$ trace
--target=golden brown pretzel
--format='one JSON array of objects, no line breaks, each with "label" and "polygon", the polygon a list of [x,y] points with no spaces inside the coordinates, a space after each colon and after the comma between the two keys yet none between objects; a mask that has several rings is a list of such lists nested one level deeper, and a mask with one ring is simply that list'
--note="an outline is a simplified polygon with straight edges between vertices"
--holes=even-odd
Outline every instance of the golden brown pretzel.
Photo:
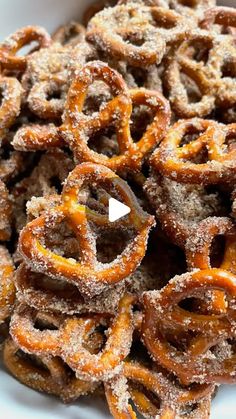
[{"label": "golden brown pretzel", "polygon": [[60,356],[75,372],[77,377],[84,378],[89,381],[94,381],[107,380],[116,374],[119,370],[123,361],[129,353],[132,341],[133,329],[133,323],[132,306],[135,300],[135,298],[127,294],[120,300],[118,311],[115,317],[109,321],[109,329],[105,346],[93,354],[86,344],[92,334],[98,326],[106,324],[106,317],[104,321],[104,315],[93,315],[81,317],[59,317],[56,324],[57,330],[37,330],[34,325],[37,314],[35,310],[30,308],[24,304],[19,305],[12,316],[11,323],[10,332],[14,340],[25,352],[39,356]]},{"label": "golden brown pretzel", "polygon": [[22,263],[16,271],[15,278],[16,287],[18,292],[18,300],[25,303],[38,310],[44,310],[56,313],[61,313],[71,315],[80,313],[84,314],[93,313],[104,313],[113,314],[117,311],[120,298],[125,293],[125,284],[118,284],[96,296],[88,300],[83,298],[77,287],[66,283],[59,283],[42,274],[35,273],[23,263]]},{"label": "golden brown pretzel", "polygon": [[[114,379],[109,383],[105,383],[105,390],[108,403],[112,414],[115,419],[137,418],[129,403],[124,403],[127,397],[131,399],[139,412],[145,417],[152,418],[173,419],[177,417],[182,418],[188,418],[195,417],[208,418],[208,413],[211,396],[214,386],[203,384],[196,385],[192,388],[183,388],[169,378],[161,371],[156,371],[144,366],[136,361],[125,361],[123,369],[123,376]],[[126,378],[127,384],[123,379]],[[118,390],[120,387],[123,391]],[[153,398],[151,395],[157,396]],[[125,391],[127,394],[125,398]]]},{"label": "golden brown pretzel", "polygon": [[[138,89],[129,91],[121,76],[115,71],[102,62],[96,61],[86,65],[74,80],[70,88],[67,99],[65,112],[63,117],[64,123],[61,128],[64,137],[75,154],[76,158],[80,161],[91,161],[95,163],[103,164],[113,170],[137,170],[141,165],[146,154],[152,150],[154,146],[159,143],[169,123],[170,117],[169,105],[162,95],[156,92],[142,89]],[[115,97],[102,107],[98,113],[89,117],[83,112],[83,108],[89,86],[96,80],[103,80],[110,88],[112,93]],[[90,137],[98,132],[102,129],[114,124],[120,151],[120,155],[109,157],[97,153],[90,149],[87,143]],[[132,103],[135,105],[147,105],[155,114],[153,122],[148,126],[146,132],[136,144],[131,137],[129,120],[132,110]]]},{"label": "golden brown pretzel", "polygon": [[166,51],[166,45],[177,43],[183,40],[189,30],[187,21],[181,16],[174,11],[159,7],[150,7],[141,5],[137,8],[135,3],[129,3],[124,5],[120,5],[106,9],[96,14],[91,20],[88,26],[87,39],[103,50],[107,51],[109,56],[124,60],[135,66],[147,66],[160,63]]},{"label": "golden brown pretzel", "polygon": [[[226,35],[218,35],[205,31],[193,31],[188,40],[182,43],[177,51],[169,55],[166,60],[166,70],[165,79],[166,85],[169,91],[170,98],[174,111],[181,117],[201,117],[209,115],[215,107],[226,108],[235,106],[235,94],[236,90],[235,73],[235,69],[236,49],[233,37]],[[189,89],[189,79],[184,83],[182,73],[190,79],[192,83]]]},{"label": "golden brown pretzel", "polygon": [[97,385],[98,384],[92,382],[79,380],[76,377],[70,376],[63,363],[59,358],[48,357],[36,357],[33,359],[29,358],[20,356],[20,349],[10,337],[5,343],[3,354],[4,364],[14,377],[15,377],[22,383],[35,390],[55,395],[61,398],[63,402],[68,403],[72,402],[82,396],[94,391]]},{"label": "golden brown pretzel", "polygon": [[[63,112],[66,93],[65,83],[59,79],[54,80],[44,81],[35,84],[31,89],[27,99],[30,110],[40,118],[45,119],[59,119]],[[61,96],[58,98],[53,98],[54,93],[55,95],[59,94]],[[52,100],[47,98],[52,94]]]},{"label": "golden brown pretzel", "polygon": [[190,242],[202,221],[208,218],[223,216],[227,214],[228,210],[224,204],[224,200],[219,191],[210,192],[204,187],[200,185],[186,184],[180,183],[161,175],[154,171],[144,184],[144,189],[152,208],[155,210],[157,219],[159,220],[163,229],[172,242],[185,249],[186,239]]},{"label": "golden brown pretzel", "polygon": [[10,255],[8,251],[4,246],[0,246],[0,323],[4,322],[11,314],[12,312],[15,300],[15,287],[13,279],[14,265]]},{"label": "golden brown pretzel", "polygon": [[8,37],[4,42],[0,44],[0,63],[2,67],[7,69],[24,71],[26,69],[27,61],[27,56],[16,56],[16,53],[24,46],[28,45],[33,41],[37,41],[40,48],[46,48],[50,46],[51,42],[51,38],[47,32],[41,27],[37,26],[27,26],[20,29],[16,32]]},{"label": "golden brown pretzel", "polygon": [[[145,253],[147,237],[150,229],[154,222],[153,218],[145,213],[140,207],[128,185],[113,172],[105,167],[89,163],[85,163],[78,166],[72,171],[65,184],[62,194],[62,201],[60,205],[46,212],[40,217],[28,224],[21,232],[19,246],[22,255],[32,268],[57,278],[64,279],[70,283],[77,285],[81,293],[91,296],[98,294],[107,286],[121,281],[131,274],[141,261]],[[131,240],[122,253],[109,265],[104,264],[97,270],[96,248],[95,246],[96,240],[89,224],[89,220],[94,222],[98,226],[104,226],[112,228],[112,223],[108,222],[107,214],[102,214],[89,209],[78,201],[78,197],[82,188],[89,183],[107,188],[108,193],[115,189],[119,194],[120,198],[131,208],[131,212],[123,221],[128,228],[132,227],[136,232],[135,240]],[[79,240],[80,252],[80,263],[58,255],[45,247],[42,241],[48,227],[59,224],[63,219],[67,221]]]},{"label": "golden brown pretzel", "polygon": [[[145,344],[153,358],[159,363],[177,376],[184,385],[194,382],[217,383],[232,383],[236,381],[235,370],[235,354],[229,340],[235,340],[235,319],[236,277],[228,271],[217,269],[207,269],[202,271],[196,271],[173,278],[160,292],[156,291],[145,293],[143,298],[144,304],[143,339]],[[218,290],[224,292],[226,303],[219,314],[209,313],[208,315],[189,311],[180,307],[180,302],[186,299],[194,297],[206,301],[207,297],[214,298],[214,292]],[[171,343],[167,336],[177,339],[176,346]],[[212,356],[214,350],[218,351],[219,356]],[[181,334],[185,337],[181,347]],[[194,332],[193,337],[188,336],[190,331]]]},{"label": "golden brown pretzel", "polygon": [[[171,178],[171,179],[185,183],[210,184],[215,184],[235,179],[236,169],[235,161],[236,151],[232,143],[227,144],[230,139],[235,137],[236,124],[225,125],[219,124],[212,120],[206,120],[194,118],[189,120],[181,120],[175,124],[167,133],[159,148],[154,153],[151,160],[151,165],[156,169],[160,170],[162,174]],[[208,154],[208,159],[206,163],[195,163],[190,160],[196,157],[205,149]],[[182,146],[181,143],[186,135],[193,133],[200,134],[196,139]]]},{"label": "golden brown pretzel", "polygon": [[224,253],[220,264],[220,268],[230,271],[236,275],[236,230],[232,221],[226,217],[209,217],[199,223],[194,232],[188,239],[186,243],[186,257],[189,268],[192,269],[196,268],[201,269],[207,269],[211,268],[210,257],[211,246],[215,237],[219,235],[224,236],[226,240]]},{"label": "golden brown pretzel", "polygon": [[67,24],[61,26],[53,33],[52,38],[53,42],[58,42],[63,45],[70,46],[75,46],[79,43],[83,41],[85,37],[85,30],[84,26],[74,21],[72,21]]},{"label": "golden brown pretzel", "polygon": [[8,129],[12,126],[20,112],[21,107],[22,91],[21,84],[17,79],[8,77],[4,77],[0,76],[0,88],[2,95],[2,102],[0,108],[0,141],[1,143],[6,134]]},{"label": "golden brown pretzel", "polygon": [[[74,166],[72,161],[67,154],[60,150],[55,148],[55,149],[49,151],[41,157],[38,163],[34,168],[30,175],[14,185],[13,189],[11,191],[13,202],[13,215],[16,228],[18,232],[24,227],[27,221],[27,215],[35,218],[37,216],[37,212],[33,208],[36,197],[47,197],[45,202],[41,198],[41,203],[46,202],[48,203],[53,198],[48,195],[54,195],[60,192],[64,181]],[[33,197],[33,202],[29,202]]]},{"label": "golden brown pretzel", "polygon": [[231,7],[216,6],[218,7],[214,7],[207,9],[204,13],[204,17],[200,23],[200,25],[203,29],[207,29],[208,30],[212,29],[213,24],[216,24],[221,25],[227,28],[230,27],[236,27],[236,13],[235,8]]}]

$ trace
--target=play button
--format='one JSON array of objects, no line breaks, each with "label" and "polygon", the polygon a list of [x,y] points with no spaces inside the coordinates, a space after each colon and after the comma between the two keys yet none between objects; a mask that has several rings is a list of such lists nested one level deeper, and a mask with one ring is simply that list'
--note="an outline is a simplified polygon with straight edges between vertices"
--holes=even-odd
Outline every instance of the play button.
[{"label": "play button", "polygon": [[114,222],[121,218],[130,213],[131,209],[127,206],[115,199],[114,198],[110,198],[109,201],[109,220],[110,222]]}]

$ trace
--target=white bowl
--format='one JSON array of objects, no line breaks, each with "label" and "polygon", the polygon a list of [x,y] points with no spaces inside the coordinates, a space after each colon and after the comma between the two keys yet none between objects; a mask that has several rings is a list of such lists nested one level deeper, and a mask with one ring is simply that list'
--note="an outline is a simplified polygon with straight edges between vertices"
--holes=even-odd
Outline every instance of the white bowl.
[{"label": "white bowl", "polygon": [[[1,376],[0,381],[0,418],[5,419],[104,419],[112,418],[111,417],[105,404],[100,399],[86,398],[79,399],[79,401],[69,406],[65,406],[56,398],[40,394],[22,385],[1,368],[0,371]],[[86,6],[87,6],[95,0],[0,0],[0,40],[21,27],[27,25],[43,25],[50,33],[59,25],[65,23],[72,19],[80,19]],[[222,386],[212,404],[211,415],[211,419],[235,419],[236,415],[236,386]],[[230,5],[236,7],[236,0],[221,0],[221,4]]]}]

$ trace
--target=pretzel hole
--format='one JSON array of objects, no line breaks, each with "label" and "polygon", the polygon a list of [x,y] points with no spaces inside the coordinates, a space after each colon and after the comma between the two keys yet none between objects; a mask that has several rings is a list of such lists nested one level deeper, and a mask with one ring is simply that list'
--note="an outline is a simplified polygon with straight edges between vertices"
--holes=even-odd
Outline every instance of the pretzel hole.
[{"label": "pretzel hole", "polygon": [[41,361],[39,357],[37,357],[34,355],[25,353],[25,352],[20,349],[18,349],[15,355],[19,360],[22,360],[28,363],[30,362],[33,366],[38,368],[42,371],[50,372],[46,365]]},{"label": "pretzel hole", "polygon": [[230,60],[228,61],[224,61],[221,68],[221,77],[224,78],[231,78],[235,79],[236,75],[236,67],[235,62],[234,60]]},{"label": "pretzel hole", "polygon": [[94,113],[98,113],[113,97],[111,90],[107,84],[100,80],[97,80],[88,87],[86,98],[83,107],[82,112],[86,115],[90,116]]},{"label": "pretzel hole", "polygon": [[187,95],[188,99],[188,103],[196,103],[200,102],[202,98],[202,94],[197,84],[193,79],[183,72],[181,72],[180,76],[180,80],[183,85],[184,85]]},{"label": "pretzel hole", "polygon": [[62,183],[58,176],[52,176],[49,181],[50,184],[52,188],[54,188],[57,193],[60,194],[62,190],[63,186],[62,187]]},{"label": "pretzel hole", "polygon": [[143,385],[134,381],[130,380],[128,380],[128,385],[131,385],[133,389],[135,389],[142,393],[142,394],[146,396],[146,397],[151,403],[151,404],[155,406],[157,410],[156,414],[158,414],[158,410],[160,409],[161,405],[161,400],[159,396],[150,390],[149,390]]},{"label": "pretzel hole", "polygon": [[46,229],[44,243],[44,245],[54,253],[61,256],[79,261],[80,249],[79,242],[76,237],[75,234],[69,224],[64,220],[59,224]]},{"label": "pretzel hole", "polygon": [[208,61],[209,57],[209,54],[213,45],[211,44],[213,43],[207,40],[201,41],[191,40],[193,41],[189,41],[187,50],[186,51],[187,55],[189,55],[197,62],[202,62],[206,65]]},{"label": "pretzel hole", "polygon": [[193,9],[197,7],[199,3],[199,0],[178,0],[178,3],[183,6],[188,7]]},{"label": "pretzel hole", "polygon": [[127,73],[132,75],[133,78],[137,87],[142,87],[146,84],[148,75],[148,70],[147,70],[143,68],[128,66],[127,67]]},{"label": "pretzel hole", "polygon": [[220,268],[221,265],[223,261],[225,251],[226,241],[225,236],[223,235],[216,235],[213,239],[211,244],[209,257],[210,259],[210,266],[213,268]]},{"label": "pretzel hole", "polygon": [[17,50],[15,55],[21,57],[21,56],[25,56],[31,54],[33,52],[37,51],[39,48],[39,42],[37,41],[32,40],[31,42],[28,42],[19,49]]},{"label": "pretzel hole", "polygon": [[62,40],[62,45],[66,45],[67,43],[72,41],[74,40],[81,35],[81,33],[78,28],[77,25],[72,23],[69,27],[68,26],[64,32],[63,41]]},{"label": "pretzel hole", "polygon": [[146,132],[149,125],[153,121],[155,113],[150,109],[150,107],[143,105],[135,105],[134,103],[131,118],[131,135],[134,142],[138,142],[143,136],[145,132]]},{"label": "pretzel hole", "polygon": [[58,330],[58,327],[57,327],[51,323],[50,323],[47,321],[45,321],[41,319],[36,319],[36,320],[34,324],[34,328],[40,331],[49,330],[53,331]]},{"label": "pretzel hole", "polygon": [[141,32],[140,33],[136,32],[135,33],[129,32],[131,33],[123,34],[122,39],[129,44],[131,44],[137,47],[141,47],[145,44],[146,40]]},{"label": "pretzel hole", "polygon": [[37,291],[46,291],[44,292],[52,291],[56,297],[60,297],[64,299],[70,300],[71,299],[79,304],[84,304],[84,299],[81,295],[77,287],[73,284],[69,284],[65,281],[57,279],[52,278],[45,275],[39,274],[31,271],[30,276],[30,287]]},{"label": "pretzel hole", "polygon": [[97,238],[96,244],[97,254],[97,260],[102,263],[110,263],[113,261],[125,250],[127,243],[130,239],[130,235],[127,232],[120,230],[109,232],[101,231]]},{"label": "pretzel hole", "polygon": [[98,132],[93,135],[89,138],[88,145],[89,148],[97,153],[104,155],[110,158],[114,156],[118,156],[120,154],[119,145],[117,141],[116,135],[116,131],[115,127],[109,127],[109,129]]}]

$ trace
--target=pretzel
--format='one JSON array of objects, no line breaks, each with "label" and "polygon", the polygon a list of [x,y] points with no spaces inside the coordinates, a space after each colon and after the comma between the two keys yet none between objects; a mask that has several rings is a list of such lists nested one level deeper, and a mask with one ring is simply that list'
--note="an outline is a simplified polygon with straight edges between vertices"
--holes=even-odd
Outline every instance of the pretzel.
[{"label": "pretzel", "polygon": [[[230,32],[231,27],[235,28],[236,26],[236,12],[234,8],[229,7],[217,6],[218,7],[214,7],[207,9],[204,13],[204,17],[200,23],[200,26],[204,29],[208,30],[212,30],[212,25],[217,24],[230,29],[229,30]],[[234,30],[232,33],[234,34]]]},{"label": "pretzel", "polygon": [[[19,241],[19,246],[22,256],[31,264],[33,269],[61,279],[63,278],[70,283],[77,285],[81,293],[91,296],[98,294],[107,286],[120,282],[133,272],[141,261],[144,255],[148,233],[154,222],[152,217],[146,214],[139,206],[135,197],[125,182],[105,167],[88,163],[85,163],[76,167],[71,173],[64,186],[62,194],[62,203],[30,223],[22,230]],[[89,182],[98,186],[99,184],[108,185],[108,191],[114,189],[131,209],[130,215],[125,218],[123,222],[128,228],[132,227],[136,232],[135,240],[131,240],[119,257],[108,265],[97,264],[95,250],[95,237],[88,222],[89,219],[98,225],[109,227],[107,216],[90,210],[78,202],[78,195],[83,186]],[[80,247],[80,263],[57,255],[43,246],[42,240],[45,235],[45,229],[50,226],[54,226],[66,219],[77,237]],[[99,271],[96,266],[100,266]]]},{"label": "pretzel", "polygon": [[[44,81],[37,83],[32,87],[27,99],[30,110],[40,118],[45,119],[59,119],[63,113],[65,97],[66,95],[65,83],[59,79],[60,80],[56,80]],[[59,95],[59,98],[53,98],[53,95]],[[48,99],[51,95],[53,99]]]},{"label": "pretzel", "polygon": [[16,271],[15,280],[18,293],[18,300],[27,303],[29,306],[39,310],[43,308],[44,310],[56,313],[61,313],[71,315],[78,314],[99,313],[114,314],[117,310],[120,298],[124,293],[124,284],[117,284],[111,290],[106,290],[100,294],[88,300],[84,299],[76,286],[65,284],[56,284],[55,281],[44,275],[36,273],[30,270],[23,262]]},{"label": "pretzel", "polygon": [[[145,417],[175,418],[176,416],[181,417],[190,418],[193,411],[196,417],[208,418],[207,412],[209,408],[211,396],[214,386],[210,385],[202,384],[197,385],[192,389],[178,387],[177,385],[165,376],[163,372],[153,371],[139,363],[134,361],[127,361],[124,363],[123,374],[127,381],[127,394],[124,398],[125,388],[125,382],[121,383],[122,377],[113,380],[109,383],[105,383],[105,390],[108,403],[111,413],[115,419],[126,418],[136,418],[136,415],[129,404],[123,404],[128,395],[135,405],[138,411]],[[123,393],[119,390],[120,386],[123,390]],[[119,401],[118,393],[121,396]],[[149,395],[154,394],[154,398]],[[197,408],[193,406],[197,403]],[[188,409],[190,413],[187,413]]]},{"label": "pretzel", "polygon": [[211,268],[210,261],[210,254],[211,246],[215,237],[218,235],[224,235],[226,239],[225,249],[220,266],[221,269],[224,269],[236,274],[236,242],[235,235],[236,231],[234,225],[228,217],[211,217],[202,221],[196,229],[195,234],[188,239],[186,243],[186,256],[189,268],[207,269]]},{"label": "pretzel", "polygon": [[0,282],[0,322],[1,324],[9,317],[12,312],[15,299],[15,288],[14,284],[13,279],[14,266],[10,255],[7,250],[4,246],[0,246],[0,273],[1,277]]},{"label": "pretzel", "polygon": [[40,331],[34,327],[35,316],[38,315],[36,311],[23,304],[19,305],[12,316],[10,332],[14,340],[25,352],[39,356],[60,356],[76,373],[77,377],[90,381],[95,381],[106,380],[112,377],[120,368],[122,362],[129,353],[132,341],[133,328],[132,321],[132,305],[134,302],[134,297],[126,295],[120,301],[118,312],[114,319],[110,324],[109,333],[104,348],[97,353],[91,353],[86,344],[92,334],[100,324],[104,324],[104,316],[99,315],[59,319],[58,330],[46,330]]},{"label": "pretzel", "polygon": [[[152,150],[154,146],[159,143],[168,125],[170,117],[169,105],[162,95],[157,92],[139,89],[128,91],[125,83],[119,74],[101,62],[97,61],[87,64],[81,71],[72,84],[69,91],[66,104],[66,109],[63,117],[64,123],[61,129],[64,138],[69,144],[78,160],[87,161],[102,164],[114,170],[130,169],[137,170],[140,166],[146,154]],[[110,157],[104,156],[91,150],[87,143],[90,137],[94,135],[102,129],[113,123],[114,118],[117,139],[120,151],[120,155]],[[83,107],[88,89],[95,80],[102,80],[109,86],[112,92],[115,97],[102,107],[97,115],[87,116],[83,113]],[[131,100],[134,105],[145,105],[155,112],[155,116],[153,121],[148,127],[142,138],[135,144],[131,138],[129,122],[132,110]]]},{"label": "pretzel", "polygon": [[0,77],[0,87],[2,94],[2,103],[0,107],[0,141],[2,141],[6,134],[9,128],[12,126],[20,112],[21,104],[22,91],[21,86],[17,79],[8,77]]},{"label": "pretzel", "polygon": [[72,21],[67,24],[61,26],[53,33],[52,38],[53,42],[57,42],[63,45],[70,46],[75,46],[79,43],[83,41],[85,37],[85,27],[80,24],[76,22]]},{"label": "pretzel", "polygon": [[4,42],[0,44],[0,63],[3,69],[16,70],[25,71],[27,64],[27,56],[16,56],[16,53],[24,46],[28,45],[33,41],[37,41],[39,45],[39,48],[46,48],[50,46],[51,42],[51,38],[47,32],[41,27],[37,26],[27,26],[20,29],[16,32],[8,37]]},{"label": "pretzel", "polygon": [[5,342],[3,356],[5,365],[12,375],[16,377],[20,382],[29,387],[41,392],[52,394],[61,398],[63,402],[70,403],[76,400],[81,396],[86,395],[93,392],[97,385],[94,383],[80,380],[74,377],[70,377],[65,367],[60,359],[56,358],[36,357],[35,363],[33,359],[22,357],[18,354],[20,348],[15,344],[13,340],[10,338]]},{"label": "pretzel", "polygon": [[[198,61],[193,59],[195,50],[198,50],[195,46],[199,47],[201,54],[204,50],[208,51],[213,50],[214,43],[211,34],[198,32],[190,36],[190,40],[184,42],[179,48],[175,55],[167,57],[165,66],[166,70],[164,73],[164,81],[169,93],[169,99],[175,113],[182,118],[203,117],[209,115],[215,107],[216,96],[213,81],[213,77],[210,65],[204,64],[202,60]],[[187,77],[186,81],[184,82],[183,76]],[[190,54],[189,49],[193,55],[193,57],[189,56]]]},{"label": "pretzel", "polygon": [[[165,287],[160,292],[154,291],[144,294],[143,298],[144,306],[143,337],[145,345],[155,361],[159,363],[177,376],[184,385],[194,382],[217,383],[235,383],[235,355],[231,346],[227,341],[235,338],[235,313],[236,277],[228,271],[217,269],[207,269],[200,271],[196,271],[176,277]],[[226,304],[222,308],[222,312],[217,315],[210,313],[206,315],[199,313],[187,311],[179,306],[180,302],[187,298],[196,297],[204,301],[208,297],[213,298],[211,292],[219,290],[224,292]],[[168,332],[175,336],[180,345],[182,335],[190,332],[194,332],[194,337],[189,336],[183,347],[175,348],[168,339]],[[218,351],[218,356],[212,356],[211,347]]]},{"label": "pretzel", "polygon": [[[234,138],[236,125],[234,124],[224,126],[210,120],[191,119],[189,120],[181,120],[175,124],[167,133],[159,148],[154,153],[152,157],[151,163],[153,167],[159,170],[164,174],[174,180],[186,183],[217,184],[235,178],[235,172],[236,168],[234,163],[236,154],[233,145],[229,145],[226,150],[224,149],[229,139]],[[205,163],[196,163],[190,161],[195,158],[200,154],[203,149],[207,150],[209,160]],[[186,134],[191,134],[193,133],[199,134],[199,137],[195,140],[182,146],[180,144]]]},{"label": "pretzel", "polygon": [[[166,63],[166,72],[165,79],[166,85],[169,91],[170,100],[174,110],[180,117],[201,117],[209,115],[215,106],[224,108],[235,106],[235,95],[236,89],[234,65],[236,54],[236,50],[233,37],[223,35],[219,36],[205,31],[199,31],[191,34],[188,41],[183,42],[175,54],[167,58]],[[188,77],[196,84],[194,101],[191,102],[191,97],[187,87],[183,82],[181,77],[183,72]]]},{"label": "pretzel", "polygon": [[[69,173],[73,168],[73,164],[71,160],[63,151],[56,149],[49,151],[46,154],[42,156],[36,167],[35,167],[30,175],[22,180],[14,186],[11,192],[13,197],[13,214],[16,227],[18,233],[25,225],[27,220],[26,213],[28,210],[27,206],[32,197],[43,197],[47,196],[47,205],[51,198],[49,195],[54,195],[61,191],[62,184],[67,177]],[[31,213],[33,212],[32,203],[31,205]]]},{"label": "pretzel", "polygon": [[189,30],[187,21],[181,16],[175,12],[164,8],[143,6],[137,8],[135,3],[129,3],[124,5],[120,5],[106,9],[98,13],[90,20],[86,38],[93,43],[99,48],[115,58],[124,60],[135,66],[147,66],[160,63],[166,51],[166,46],[175,43],[181,42],[185,37]]},{"label": "pretzel", "polygon": [[225,215],[227,209],[221,196],[218,192],[210,193],[201,185],[183,184],[159,175],[154,171],[144,184],[144,189],[152,207],[156,211],[156,215],[161,224],[162,228],[173,243],[177,244],[181,248],[185,249],[186,241],[191,245],[191,240],[196,233],[199,224],[207,219],[211,220],[216,216],[220,216]]}]

